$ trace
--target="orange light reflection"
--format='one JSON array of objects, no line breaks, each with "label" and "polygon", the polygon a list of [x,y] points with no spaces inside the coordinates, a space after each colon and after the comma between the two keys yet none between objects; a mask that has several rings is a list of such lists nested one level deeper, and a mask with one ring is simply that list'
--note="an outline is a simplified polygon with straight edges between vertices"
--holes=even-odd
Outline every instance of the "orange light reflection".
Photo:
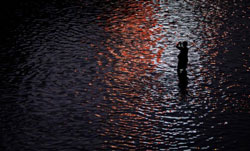
[{"label": "orange light reflection", "polygon": [[[110,101],[112,105],[109,111],[107,121],[109,128],[104,130],[102,136],[126,138],[133,137],[141,141],[145,141],[145,136],[152,135],[153,126],[155,122],[150,121],[149,117],[156,112],[153,110],[161,107],[156,103],[152,103],[153,99],[152,92],[154,86],[159,88],[158,93],[159,97],[163,97],[164,90],[161,90],[161,84],[156,80],[160,76],[156,72],[156,66],[161,60],[162,54],[167,46],[161,47],[157,47],[157,43],[164,37],[162,36],[155,38],[154,36],[163,31],[162,26],[157,25],[157,21],[154,17],[155,13],[154,8],[151,2],[141,2],[127,1],[125,7],[116,8],[111,16],[107,21],[108,26],[105,27],[105,31],[110,34],[110,38],[104,41],[105,48],[110,53],[106,54],[100,52],[99,55],[98,63],[102,70],[105,71],[109,68],[113,68],[111,72],[104,72],[104,82],[107,86],[108,96],[103,99],[106,101]],[[118,148],[118,146],[113,145],[116,141],[120,144],[133,146],[134,144],[125,139],[122,144],[121,139],[112,139],[111,145],[107,145],[111,148]],[[155,137],[147,137],[147,145],[151,145]],[[104,63],[102,60],[103,55],[105,57],[108,63]],[[151,105],[146,108],[145,107],[149,101]],[[124,149],[120,145],[119,149]],[[153,76],[149,74],[155,74]],[[116,136],[118,134],[121,136]]]}]

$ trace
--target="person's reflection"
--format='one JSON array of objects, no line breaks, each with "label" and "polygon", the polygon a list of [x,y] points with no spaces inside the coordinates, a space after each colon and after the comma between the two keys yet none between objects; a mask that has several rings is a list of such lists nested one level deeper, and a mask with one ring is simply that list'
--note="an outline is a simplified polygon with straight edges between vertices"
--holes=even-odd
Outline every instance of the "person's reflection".
[{"label": "person's reflection", "polygon": [[180,51],[180,54],[178,56],[178,65],[177,70],[179,81],[179,86],[181,94],[184,94],[185,95],[187,91],[186,89],[187,87],[188,81],[186,67],[187,69],[188,57],[188,52],[187,43],[185,40],[183,43],[179,42],[176,46]]},{"label": "person's reflection", "polygon": [[187,71],[185,70],[181,71],[183,72],[178,72],[179,84],[178,84],[180,91],[182,95],[186,95],[187,91],[186,89],[188,84]]}]

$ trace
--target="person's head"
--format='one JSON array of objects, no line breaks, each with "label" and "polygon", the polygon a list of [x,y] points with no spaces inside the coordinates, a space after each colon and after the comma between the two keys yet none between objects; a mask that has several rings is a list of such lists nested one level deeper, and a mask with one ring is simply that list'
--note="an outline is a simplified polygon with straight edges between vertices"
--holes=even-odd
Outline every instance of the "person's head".
[{"label": "person's head", "polygon": [[188,44],[187,41],[184,41],[183,44],[184,47],[187,47]]}]

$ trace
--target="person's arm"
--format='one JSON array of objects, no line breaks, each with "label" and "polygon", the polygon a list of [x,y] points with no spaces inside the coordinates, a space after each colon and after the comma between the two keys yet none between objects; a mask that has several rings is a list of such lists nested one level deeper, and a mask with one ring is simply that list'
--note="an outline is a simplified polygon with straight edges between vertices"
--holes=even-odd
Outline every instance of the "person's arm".
[{"label": "person's arm", "polygon": [[180,42],[175,46],[179,49],[183,48],[180,46],[181,43]]}]

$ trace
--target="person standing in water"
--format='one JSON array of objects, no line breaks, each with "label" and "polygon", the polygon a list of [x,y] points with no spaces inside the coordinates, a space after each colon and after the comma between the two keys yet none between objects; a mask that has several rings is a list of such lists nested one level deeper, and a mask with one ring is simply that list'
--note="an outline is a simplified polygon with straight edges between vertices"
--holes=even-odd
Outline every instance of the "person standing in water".
[{"label": "person standing in water", "polygon": [[178,56],[178,64],[177,71],[179,80],[179,84],[178,85],[180,89],[181,94],[185,97],[187,93],[187,90],[186,89],[188,84],[187,71],[186,71],[188,60],[188,50],[187,46],[188,44],[185,40],[183,43],[179,42],[176,46],[180,51],[180,54]]},{"label": "person standing in water", "polygon": [[176,46],[180,51],[180,54],[178,56],[178,65],[177,69],[178,73],[179,74],[184,71],[186,71],[188,60],[188,50],[187,46],[188,44],[185,40],[183,43],[179,42]]}]

